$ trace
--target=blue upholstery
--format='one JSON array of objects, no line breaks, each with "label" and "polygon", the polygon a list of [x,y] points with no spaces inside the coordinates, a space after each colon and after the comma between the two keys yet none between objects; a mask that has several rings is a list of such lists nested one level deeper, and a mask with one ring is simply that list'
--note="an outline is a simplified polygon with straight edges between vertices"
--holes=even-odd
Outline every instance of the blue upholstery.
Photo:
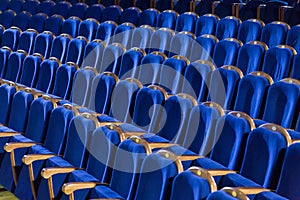
[{"label": "blue upholstery", "polygon": [[257,41],[252,41],[242,46],[239,51],[238,54],[236,66],[245,74],[256,71],[260,71],[263,63],[263,59],[268,48],[264,43]]},{"label": "blue upholstery", "polygon": [[13,0],[9,2],[7,6],[7,9],[10,9],[15,11],[16,13],[21,12],[22,8],[22,6],[24,2],[23,0]]},{"label": "blue upholstery", "polygon": [[87,20],[89,18],[93,18],[97,20],[99,22],[101,21],[102,17],[102,13],[105,8],[103,5],[99,4],[92,4],[94,5],[90,5],[87,9],[86,12],[86,16]]},{"label": "blue upholstery", "polygon": [[122,79],[128,78],[128,77],[132,78],[137,77],[140,69],[139,69],[141,62],[142,58],[144,57],[145,53],[142,49],[138,48],[133,48],[125,52],[124,53],[122,56],[119,73],[118,72],[118,77],[120,77]]},{"label": "blue upholstery", "polygon": [[0,6],[0,10],[3,11],[4,11],[8,8],[7,7],[9,0],[3,0],[3,1]]},{"label": "blue upholstery", "polygon": [[300,35],[300,26],[293,26],[288,32],[286,42],[286,44],[292,47],[298,52],[300,52],[299,33]]},{"label": "blue upholstery", "polygon": [[46,20],[44,30],[46,31],[50,31],[55,35],[59,35],[61,32],[61,27],[63,23],[64,19],[61,15],[53,15]]},{"label": "blue upholstery", "polygon": [[22,74],[20,78],[20,84],[22,84],[31,88],[36,86],[38,78],[39,71],[40,69],[40,65],[43,60],[43,57],[40,55],[36,53],[37,54],[30,55],[25,58],[23,63],[22,70]]},{"label": "blue upholstery", "polygon": [[198,15],[192,12],[187,12],[178,16],[177,21],[176,19],[176,24],[175,31],[179,32],[183,31],[187,31],[193,33],[195,32],[195,29],[196,21],[198,17]]},{"label": "blue upholstery", "polygon": [[21,33],[21,30],[19,28],[15,27],[11,27],[3,32],[2,41],[1,46],[6,46],[15,51],[17,50],[18,43],[19,41],[19,37]]},{"label": "blue upholstery", "polygon": [[198,102],[202,102],[206,100],[207,99],[208,91],[208,87],[210,79],[211,72],[216,69],[215,68],[213,64],[211,62],[202,60],[198,60],[193,62],[189,65],[186,68],[184,76],[183,84],[181,92],[186,93],[192,96],[197,99]]},{"label": "blue upholstery", "polygon": [[248,74],[242,78],[239,84],[235,103],[234,110],[241,111],[247,113],[250,117],[255,118],[261,118],[263,113],[265,103],[265,99],[270,85],[273,84],[272,78],[268,75],[262,72],[253,72],[249,74]]},{"label": "blue upholstery", "polygon": [[83,60],[84,52],[85,47],[88,42],[86,38],[82,36],[78,36],[77,38],[73,38],[69,43],[67,52],[66,61],[67,62],[73,62],[79,66],[81,66]]},{"label": "blue upholstery", "polygon": [[209,34],[214,35],[215,33],[216,27],[219,20],[220,20],[218,16],[211,14],[206,14],[199,17],[196,22],[195,34],[197,37],[202,35],[205,34]]},{"label": "blue upholstery", "polygon": [[209,99],[210,99],[214,102],[218,103],[220,105],[225,109],[232,109],[234,105],[235,99],[239,82],[242,77],[242,73],[239,69],[232,66],[225,66],[218,69],[214,71],[213,70],[210,81],[209,93],[210,91]]},{"label": "blue upholstery", "polygon": [[180,55],[189,58],[191,49],[191,46],[194,38],[195,38],[193,34],[189,33],[183,31],[179,33],[174,35],[171,40],[169,53],[169,57],[171,57],[175,55]]},{"label": "blue upholstery", "polygon": [[103,58],[100,66],[99,64],[97,67],[98,72],[101,73],[107,71],[114,72],[112,73],[118,74],[120,69],[120,64],[122,55],[125,51],[125,49],[122,44],[114,43],[105,48],[103,54]]},{"label": "blue upholstery", "polygon": [[52,46],[50,54],[50,57],[54,57],[61,61],[61,63],[64,63],[65,61],[66,56],[67,52],[67,48],[72,38],[67,34],[62,34],[60,35],[55,37],[53,41],[52,42]]},{"label": "blue upholstery", "polygon": [[220,40],[227,38],[236,38],[241,21],[238,18],[231,16],[223,18],[217,23],[216,32],[215,36]]},{"label": "blue upholstery", "polygon": [[0,77],[4,78],[5,76],[5,75],[7,68],[8,59],[11,52],[12,52],[10,48],[6,47],[2,47],[0,50]]},{"label": "blue upholstery", "polygon": [[97,75],[93,80],[92,84],[90,101],[88,107],[88,108],[97,112],[98,113],[102,113],[109,114],[111,99],[110,99],[114,88],[118,81],[118,79],[116,75],[110,72],[104,72],[104,73]]},{"label": "blue upholstery", "polygon": [[56,58],[51,57],[50,59],[45,60],[41,63],[40,68],[37,85],[36,84],[36,89],[40,90],[46,93],[52,93],[54,86],[55,75],[58,67],[60,66],[59,62],[60,63],[58,59]]},{"label": "blue upholstery", "polygon": [[25,1],[22,6],[22,10],[25,11],[26,11],[32,14],[33,15],[37,13],[38,11],[39,1],[35,0],[27,0],[29,1]]},{"label": "blue upholstery", "polygon": [[143,10],[141,14],[140,15],[138,23],[138,26],[147,25],[154,27],[156,27],[157,22],[159,14],[159,11],[153,8],[148,8],[150,9]]},{"label": "blue upholstery", "polygon": [[38,33],[34,30],[33,29],[29,29],[25,31],[19,36],[19,40],[18,49],[20,49],[25,51],[29,54],[32,54],[33,52],[34,46],[34,42],[36,37]]},{"label": "blue upholstery", "polygon": [[11,81],[16,82],[18,82],[20,78],[22,72],[22,68],[21,68],[23,64],[24,58],[25,58],[27,54],[22,50],[18,50],[18,51],[11,53],[8,59],[7,69],[5,73],[3,74],[5,74],[4,78]]},{"label": "blue upholstery", "polygon": [[28,27],[34,29],[39,32],[43,32],[45,25],[46,21],[48,17],[45,13],[40,13],[33,15],[30,19]]},{"label": "blue upholstery", "polygon": [[61,33],[66,33],[70,35],[72,37],[76,37],[78,33],[78,29],[80,22],[81,24],[81,19],[77,17],[73,16],[71,16],[71,17],[65,20],[62,25]]},{"label": "blue upholstery", "polygon": [[264,26],[264,24],[262,21],[255,19],[251,19],[244,21],[240,26],[238,32],[237,38],[244,44],[245,44],[251,41],[255,41],[260,39],[261,35],[261,31]]},{"label": "blue upholstery", "polygon": [[299,81],[300,75],[299,66],[298,62],[299,63],[300,54],[298,54],[294,56],[294,57],[291,73],[291,78],[298,79]]},{"label": "blue upholstery", "polygon": [[86,37],[89,41],[91,41],[95,38],[96,34],[97,26],[98,28],[99,22],[97,20],[90,18],[83,21],[79,24],[78,33],[78,35]]},{"label": "blue upholstery", "polygon": [[193,62],[197,60],[207,60],[211,61],[212,59],[212,57],[216,43],[218,43],[218,39],[215,36],[211,35],[205,34],[203,35],[198,37],[193,41],[191,50],[190,55],[190,61]]},{"label": "blue upholstery", "polygon": [[74,76],[74,80],[72,88],[72,93],[71,98],[73,103],[86,107],[87,107],[90,100],[90,95],[92,82],[94,77],[98,74],[95,68],[90,67],[86,67],[77,71],[76,72]]},{"label": "blue upholstery", "polygon": [[96,69],[101,65],[101,62],[103,58],[103,52],[105,48],[106,44],[102,40],[96,39],[87,44],[85,48],[84,55],[83,64],[82,62],[82,67],[90,66]]},{"label": "blue upholstery", "polygon": [[70,5],[72,4],[66,1],[62,1],[64,2],[57,2],[51,9],[51,15],[57,14],[60,15],[65,18],[65,19],[69,17],[69,10],[72,5]]},{"label": "blue upholstery", "polygon": [[0,42],[1,44],[3,32],[5,31],[5,27],[1,25],[0,26]]},{"label": "blue upholstery", "polygon": [[129,7],[125,9],[122,13],[120,17],[120,19],[119,23],[121,24],[127,22],[131,23],[135,25],[139,24],[138,23],[139,18],[142,11],[139,8],[135,7]]},{"label": "blue upholstery", "polygon": [[115,29],[117,26],[117,24],[115,22],[111,21],[105,21],[107,22],[103,22],[98,26],[96,36],[97,39],[100,39],[104,41],[108,44],[111,42],[111,38],[114,34]]},{"label": "blue upholstery", "polygon": [[40,2],[38,10],[38,12],[47,14],[49,17],[51,14],[52,7],[56,4],[51,0],[47,1],[44,1]]},{"label": "blue upholstery", "polygon": [[113,43],[119,43],[123,45],[126,49],[130,48],[131,44],[131,40],[133,29],[136,27],[131,23],[124,23],[116,27],[115,32],[114,30],[114,35],[112,39],[113,39]]},{"label": "blue upholstery", "polygon": [[49,58],[50,53],[51,49],[52,43],[54,36],[52,33],[48,31],[44,31],[44,32],[37,35],[35,39],[34,48],[33,52],[36,53],[38,53],[45,57],[46,59]]},{"label": "blue upholstery", "polygon": [[170,29],[166,28],[160,28],[153,33],[151,37],[150,44],[149,53],[153,52],[154,51],[160,51],[168,55],[169,51],[168,52],[171,39],[173,37],[174,33],[174,31]]},{"label": "blue upholstery", "polygon": [[262,29],[262,31],[260,41],[264,42],[270,48],[285,43],[286,36],[289,29],[289,26],[283,22],[273,22],[268,24]]},{"label": "blue upholstery", "polygon": [[157,9],[162,12],[163,11],[171,9],[171,0],[161,1],[163,0],[155,0],[155,3],[154,4],[156,9]]},{"label": "blue upholstery", "polygon": [[3,12],[0,15],[0,24],[4,26],[7,29],[11,27],[14,17],[17,14],[12,10],[7,10]]},{"label": "blue upholstery", "polygon": [[[112,5],[112,6],[107,7],[103,10],[102,15],[102,20],[101,22],[109,21],[113,21],[117,23],[119,23],[120,17],[122,12],[122,8],[116,5]],[[101,3],[104,5],[106,4]]]},{"label": "blue upholstery", "polygon": [[280,46],[272,47],[266,52],[263,65],[262,70],[271,76],[275,82],[288,77],[291,69],[293,58],[296,53],[294,49],[288,46],[282,45]]},{"label": "blue upholstery", "polygon": [[220,67],[224,65],[235,65],[239,49],[242,45],[240,41],[236,39],[232,38],[229,38],[222,40],[216,44],[215,49],[214,47],[213,60],[214,62],[217,67]]},{"label": "blue upholstery", "polygon": [[20,13],[19,13],[14,17],[12,25],[17,27],[21,29],[23,31],[25,31],[28,27],[29,21],[31,17],[31,14],[25,11],[24,11]]},{"label": "blue upholstery", "polygon": [[164,54],[160,52],[156,51],[149,54],[148,54],[142,59],[138,77],[138,79],[143,85],[147,85],[154,84],[159,81],[159,75],[161,68],[162,64],[166,58],[167,58],[165,54]]},{"label": "blue upholstery", "polygon": [[79,19],[83,19],[85,18],[85,14],[88,6],[84,3],[77,3],[71,6],[73,7],[70,7],[69,12],[69,16],[75,16],[81,18]]},{"label": "blue upholstery", "polygon": [[2,111],[0,117],[0,123],[3,124],[8,124],[8,122],[10,114],[11,107],[12,101],[14,95],[17,91],[16,85],[12,83],[12,84],[7,83],[9,84],[3,83],[5,84],[1,84],[0,89],[0,95],[2,100],[0,104],[0,107]]},{"label": "blue upholstery", "polygon": [[154,28],[151,27],[147,25],[143,25],[133,30],[131,41],[131,47],[138,47],[144,49],[147,53],[148,51],[149,45],[151,36],[154,31],[155,31]]},{"label": "blue upholstery", "polygon": [[161,12],[158,17],[157,22],[156,28],[157,27],[162,27],[172,29],[174,30],[175,28],[176,21],[178,14],[176,11],[170,10],[166,10],[162,12]]}]

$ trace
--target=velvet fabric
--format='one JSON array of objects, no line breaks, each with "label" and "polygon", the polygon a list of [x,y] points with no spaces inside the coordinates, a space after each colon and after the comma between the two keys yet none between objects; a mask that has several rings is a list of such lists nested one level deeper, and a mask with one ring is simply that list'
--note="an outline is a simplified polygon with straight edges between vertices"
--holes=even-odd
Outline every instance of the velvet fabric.
[{"label": "velvet fabric", "polygon": [[147,52],[148,52],[149,44],[151,36],[154,31],[152,28],[145,25],[141,27],[137,27],[137,28],[133,30],[131,41],[131,48],[136,47],[142,48],[143,49]]},{"label": "velvet fabric", "polygon": [[57,14],[60,15],[66,19],[69,17],[69,10],[72,5],[70,4],[72,3],[66,2],[58,2],[52,7],[51,11],[51,15]]},{"label": "velvet fabric", "polygon": [[299,81],[300,75],[299,64],[300,58],[300,54],[295,55],[294,57],[291,74],[291,78],[298,79]]},{"label": "velvet fabric", "polygon": [[209,34],[213,35],[215,34],[216,26],[219,20],[219,18],[215,15],[210,14],[206,14],[199,17],[196,22],[195,35],[198,37],[204,34]]},{"label": "velvet fabric", "polygon": [[46,20],[47,20],[47,15],[44,13],[39,13],[34,15],[30,18],[29,23],[29,28],[33,28],[34,29],[40,33],[41,32],[43,32]]},{"label": "velvet fabric", "polygon": [[34,0],[30,1],[27,1],[23,3],[22,8],[23,11],[26,11],[32,14],[33,15],[37,13],[38,11],[39,2]]},{"label": "velvet fabric", "polygon": [[26,56],[23,52],[18,51],[16,52],[11,53],[8,59],[7,69],[4,78],[10,81],[17,82],[19,82],[20,77],[22,72],[22,68],[23,62]]},{"label": "velvet fabric", "polygon": [[264,42],[270,48],[285,43],[285,39],[287,34],[288,28],[285,24],[281,23],[272,22],[272,23],[267,24],[262,30],[260,41]]},{"label": "velvet fabric", "polygon": [[15,87],[11,86],[8,85],[8,84],[4,84],[0,86],[0,95],[1,99],[0,106],[1,112],[0,119],[0,123],[3,124],[7,124],[9,119],[11,107],[12,101],[13,98],[15,93],[17,92]]},{"label": "velvet fabric", "polygon": [[300,26],[293,26],[288,32],[286,42],[286,44],[292,47],[298,52],[300,52],[300,43],[299,39],[300,31]]},{"label": "velvet fabric", "polygon": [[52,7],[56,4],[52,1],[43,1],[41,2],[40,3],[38,8],[38,12],[47,14],[48,16],[51,15],[51,11]]},{"label": "velvet fabric", "polygon": [[117,26],[113,21],[105,21],[107,22],[103,22],[98,26],[96,34],[96,38],[106,42],[108,44],[110,43],[112,39],[111,38],[114,34],[114,32]]},{"label": "velvet fabric", "polygon": [[40,57],[36,55],[28,55],[24,60],[22,68],[22,74],[20,78],[20,84],[30,87],[35,87],[38,79],[38,74],[40,69],[40,65],[42,61],[41,57]]},{"label": "velvet fabric", "polygon": [[163,28],[156,30],[152,35],[150,41],[150,45],[148,54],[154,51],[158,51],[162,52],[167,55],[169,54],[170,44],[172,38],[174,34],[173,31],[169,30],[170,29],[163,29]]},{"label": "velvet fabric", "polygon": [[[102,17],[102,13],[105,8],[103,5],[99,4],[93,4],[89,5],[86,11],[86,19],[90,18],[94,18],[95,19],[99,22],[101,21]],[[87,3],[87,2],[88,1],[84,2]]]},{"label": "velvet fabric", "polygon": [[73,4],[71,8],[70,6],[69,12],[69,16],[75,16],[81,18],[79,19],[83,19],[85,18],[85,14],[88,6],[84,3],[75,3],[77,4]]},{"label": "velvet fabric", "polygon": [[19,38],[18,50],[19,49],[21,49],[25,51],[29,54],[32,54],[33,52],[34,42],[37,35],[38,34],[34,31],[27,30],[23,32],[22,33]]},{"label": "velvet fabric", "polygon": [[138,23],[138,20],[140,16],[141,12],[141,10],[139,8],[135,7],[126,8],[126,9],[124,7],[122,8],[126,10],[124,10],[123,11],[120,17],[120,21],[119,23],[121,24],[127,22],[131,23],[135,25],[139,24]]},{"label": "velvet fabric", "polygon": [[195,13],[189,12],[185,12],[187,13],[180,14],[177,19],[176,22],[176,24],[175,31],[179,32],[183,31],[187,31],[193,33],[195,32],[195,27],[196,21],[198,17]]},{"label": "velvet fabric", "polygon": [[71,39],[66,35],[60,35],[58,36],[57,36],[53,39],[52,46],[50,54],[50,57],[54,57],[58,59],[63,63],[65,62],[65,60],[67,52],[67,48]]},{"label": "velvet fabric", "polygon": [[100,40],[95,40],[90,42],[86,45],[84,53],[84,57],[83,62],[81,68],[89,66],[94,68],[97,69],[101,64],[101,62],[103,58],[103,53],[106,45],[105,42],[99,41]]},{"label": "velvet fabric", "polygon": [[176,34],[172,37],[170,45],[169,56],[170,57],[171,57],[175,55],[180,55],[185,57],[188,58],[190,57],[191,48],[194,37],[192,34],[184,33],[186,32],[182,32],[177,34]]},{"label": "velvet fabric", "polygon": [[122,44],[125,48],[125,49],[129,49],[131,45],[131,40],[133,29],[136,27],[133,24],[129,23],[124,23],[118,26],[117,26],[114,32],[113,41],[113,43],[118,43]]},{"label": "velvet fabric", "polygon": [[[113,21],[117,23],[119,23],[120,17],[122,12],[121,7],[115,5],[111,5],[107,7],[103,10],[102,15],[102,20],[101,22],[109,21]],[[103,2],[102,4],[104,5]]]},{"label": "velvet fabric", "polygon": [[62,17],[64,16],[58,15],[53,15],[47,19],[45,23],[45,26],[44,31],[50,31],[55,35],[59,35],[61,32],[61,27],[63,23],[64,18]]},{"label": "velvet fabric", "polygon": [[158,17],[157,22],[157,23],[156,27],[160,27],[169,28],[174,30],[175,28],[176,21],[178,14],[178,13],[172,10],[168,10],[161,12]]},{"label": "velvet fabric", "polygon": [[193,62],[197,60],[205,60],[212,61],[212,58],[215,46],[218,42],[217,38],[211,35],[203,35],[198,37],[193,41],[190,56],[190,61]]},{"label": "velvet fabric", "polygon": [[12,24],[12,25],[18,27],[23,31],[25,31],[28,27],[28,25],[31,15],[30,13],[23,11],[19,13],[14,17]]},{"label": "velvet fabric", "polygon": [[226,17],[221,19],[217,24],[216,29],[216,34],[215,32],[216,37],[220,40],[227,38],[236,38],[238,31],[239,25],[240,27],[240,23],[239,19],[232,16],[230,17]]},{"label": "velvet fabric", "polygon": [[13,1],[10,1],[7,6],[7,8],[15,11],[16,12],[21,12],[23,3],[25,3],[21,0],[17,0]]},{"label": "velvet fabric", "polygon": [[96,21],[88,20],[88,19],[81,22],[80,23],[78,27],[78,35],[86,37],[89,40],[87,41],[91,41],[95,38],[97,27],[98,27],[98,23]]},{"label": "velvet fabric", "polygon": [[7,10],[3,12],[0,15],[0,21],[1,25],[2,25],[7,29],[11,27],[13,20],[14,17],[16,13],[12,10]]},{"label": "velvet fabric", "polygon": [[49,32],[45,32],[38,34],[35,39],[34,45],[34,49],[33,51],[34,53],[38,53],[42,55],[45,59],[48,59],[49,57],[52,45],[53,38],[53,34]]},{"label": "velvet fabric", "polygon": [[2,47],[5,46],[6,46],[13,50],[14,51],[16,51],[18,46],[19,38],[19,37],[21,33],[19,29],[15,29],[15,28],[13,29],[8,27],[8,29],[7,29],[3,32],[2,39],[2,44],[1,42]]},{"label": "velvet fabric", "polygon": [[144,55],[144,52],[140,49],[130,49],[123,54],[121,59],[120,70],[118,76],[119,77],[122,79],[130,78],[134,78],[137,77],[140,69],[139,70],[141,62],[141,61]]},{"label": "velvet fabric", "polygon": [[143,11],[140,15],[138,23],[138,26],[147,25],[154,27],[156,27],[157,21],[159,14],[158,10],[151,8],[144,10]]},{"label": "velvet fabric", "polygon": [[8,60],[9,56],[11,52],[9,48],[1,48],[0,51],[0,77],[4,78],[6,73]]},{"label": "velvet fabric", "polygon": [[87,45],[87,40],[86,42],[85,38],[78,37],[71,40],[68,46],[67,54],[66,58],[66,62],[73,62],[79,66],[81,66],[83,59],[85,46]]},{"label": "velvet fabric", "polygon": [[251,19],[249,20],[247,20],[242,23],[239,28],[237,38],[244,44],[246,44],[251,41],[255,41],[260,39],[261,35],[261,31],[263,27],[263,25],[260,21]]},{"label": "velvet fabric", "polygon": [[107,46],[104,50],[101,64],[97,66],[97,71],[100,73],[107,71],[112,72],[116,74],[118,74],[120,69],[120,66],[122,55],[123,54],[125,50],[121,45],[117,44],[114,44]]}]

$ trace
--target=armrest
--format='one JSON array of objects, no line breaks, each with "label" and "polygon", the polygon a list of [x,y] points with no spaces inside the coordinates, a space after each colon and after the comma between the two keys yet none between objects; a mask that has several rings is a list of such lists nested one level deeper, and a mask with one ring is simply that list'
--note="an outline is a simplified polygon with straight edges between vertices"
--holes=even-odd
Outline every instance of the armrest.
[{"label": "armrest", "polygon": [[119,126],[125,123],[123,122],[99,122],[99,126],[107,126],[112,125]]},{"label": "armrest", "polygon": [[103,185],[108,186],[108,184],[106,183],[89,182],[71,182],[69,183],[65,183],[62,188],[62,190],[66,195],[70,195],[76,191],[78,190],[85,189],[90,189],[96,187],[98,185]]},{"label": "armrest", "polygon": [[149,145],[151,149],[160,148],[167,148],[173,146],[179,146],[177,144],[169,143],[156,142],[154,143],[149,143]]},{"label": "armrest", "polygon": [[42,172],[41,173],[42,177],[46,179],[48,179],[52,177],[53,175],[65,173],[70,173],[77,169],[78,168],[72,167],[53,167],[49,168],[43,168]]},{"label": "armrest", "polygon": [[236,189],[242,192],[247,195],[251,195],[256,194],[267,191],[271,191],[270,189],[262,188],[254,188],[248,187],[250,188],[244,187],[237,187],[233,188]]},{"label": "armrest", "polygon": [[36,161],[41,160],[45,160],[58,155],[53,154],[27,154],[29,155],[24,155],[22,159],[22,162],[27,165],[29,165]]},{"label": "armrest", "polygon": [[257,8],[257,19],[261,19],[262,16],[260,15],[264,14],[264,11],[266,7],[266,4],[260,4]]},{"label": "armrest", "polygon": [[220,5],[220,1],[214,1],[212,4],[212,14],[215,14],[215,8],[219,3]]},{"label": "armrest", "polygon": [[7,152],[11,152],[15,150],[16,149],[23,148],[27,148],[38,144],[39,143],[31,142],[9,142],[11,143],[6,143],[4,147],[4,150]]},{"label": "armrest", "polygon": [[0,132],[0,138],[7,137],[11,137],[16,135],[20,135],[23,133],[17,132]]},{"label": "armrest", "polygon": [[230,170],[225,170],[227,169],[223,170],[208,170],[210,169],[206,170],[206,171],[210,172],[208,173],[212,175],[210,176],[223,176],[229,174],[238,173],[236,171]]},{"label": "armrest", "polygon": [[179,156],[179,160],[182,161],[190,161],[195,160],[199,158],[203,158],[203,156],[198,156],[194,155],[196,156],[192,155],[181,155],[183,156]]}]

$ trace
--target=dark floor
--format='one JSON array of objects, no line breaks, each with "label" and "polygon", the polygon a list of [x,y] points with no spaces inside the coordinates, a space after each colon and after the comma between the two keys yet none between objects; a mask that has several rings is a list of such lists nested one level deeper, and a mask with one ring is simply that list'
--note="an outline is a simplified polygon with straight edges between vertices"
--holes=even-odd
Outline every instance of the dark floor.
[{"label": "dark floor", "polygon": [[0,200],[17,200],[18,198],[16,197],[11,193],[7,191],[0,185]]}]

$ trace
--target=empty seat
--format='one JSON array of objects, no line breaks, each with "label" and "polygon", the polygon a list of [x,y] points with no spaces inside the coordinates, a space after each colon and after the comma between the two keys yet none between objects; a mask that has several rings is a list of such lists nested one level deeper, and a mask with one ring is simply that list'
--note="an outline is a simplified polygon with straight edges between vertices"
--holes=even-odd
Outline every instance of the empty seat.
[{"label": "empty seat", "polygon": [[109,45],[105,48],[103,53],[101,65],[98,65],[97,67],[97,71],[100,73],[102,73],[106,71],[113,72],[114,74],[118,74],[120,69],[120,65],[122,54],[127,50],[121,44],[117,43],[112,43],[114,44]]},{"label": "empty seat", "polygon": [[37,0],[28,0],[24,2],[22,6],[22,10],[25,11],[26,11],[32,14],[33,15],[37,13],[38,13],[38,9],[39,5],[40,2]]},{"label": "empty seat", "polygon": [[300,27],[298,24],[297,26],[293,26],[288,32],[286,42],[286,44],[292,47],[299,53],[300,51],[299,35],[300,33]]},{"label": "empty seat", "polygon": [[81,66],[83,60],[84,52],[85,47],[88,42],[86,38],[82,36],[77,36],[79,37],[74,38],[70,41],[68,46],[66,58],[66,62],[74,62],[76,65]]},{"label": "empty seat", "polygon": [[260,41],[264,42],[270,48],[281,44],[285,44],[285,41],[287,33],[290,28],[289,25],[283,22],[280,22],[276,21],[278,22],[273,22],[266,25],[262,30]]},{"label": "empty seat", "polygon": [[215,46],[219,41],[216,37],[212,35],[205,34],[203,35],[198,37],[193,41],[190,52],[190,61],[192,62],[198,60],[205,60],[212,61],[212,58],[214,51]]},{"label": "empty seat", "polygon": [[14,51],[17,50],[18,43],[19,41],[19,37],[22,31],[18,28],[16,27],[12,27],[10,28],[5,30],[2,37],[2,41],[1,46],[6,46],[10,48]]},{"label": "empty seat", "polygon": [[9,0],[5,0],[1,3],[0,8],[0,9],[2,12],[6,10],[7,8],[7,6],[9,2]]},{"label": "empty seat", "polygon": [[86,11],[88,6],[84,3],[77,3],[71,6],[73,7],[70,7],[69,12],[69,16],[74,16],[78,17],[83,20],[84,18],[85,20]]},{"label": "empty seat", "polygon": [[3,46],[0,50],[0,77],[4,78],[6,72],[7,66],[8,58],[12,51],[9,47],[4,46],[4,48]]},{"label": "empty seat", "polygon": [[44,31],[44,32],[37,35],[35,39],[34,45],[34,49],[33,51],[34,53],[38,53],[42,55],[45,59],[49,58],[50,53],[52,45],[52,43],[54,36],[52,32],[48,31]]},{"label": "empty seat", "polygon": [[251,41],[241,47],[238,53],[237,62],[236,66],[245,74],[256,71],[260,71],[263,63],[263,59],[268,48],[263,42],[255,41]]},{"label": "empty seat", "polygon": [[138,23],[139,18],[142,11],[139,8],[135,7],[131,7],[129,8],[128,8],[124,10],[123,11],[120,17],[120,21],[118,22],[121,24],[126,22],[133,23],[131,24],[137,25]]},{"label": "empty seat", "polygon": [[239,28],[237,38],[244,44],[245,44],[251,41],[255,41],[260,39],[261,35],[261,31],[264,26],[264,23],[261,21],[257,19],[250,19],[248,20],[247,20],[242,23],[241,24]]},{"label": "empty seat", "polygon": [[23,62],[27,54],[24,50],[19,50],[15,52],[13,52],[11,53],[8,59],[7,69],[3,71],[5,75],[4,78],[11,81],[15,82],[19,82],[20,77],[22,72],[22,68]]},{"label": "empty seat", "polygon": [[113,21],[105,21],[98,26],[96,34],[96,39],[100,39],[108,44],[111,42],[111,38],[114,34],[114,32],[116,28],[118,25]]},{"label": "empty seat", "polygon": [[55,37],[53,41],[52,42],[52,46],[50,54],[50,57],[54,57],[58,59],[61,63],[65,63],[65,59],[67,54],[67,50],[69,43],[72,39],[72,37],[70,35],[66,34],[62,34],[60,35]]},{"label": "empty seat", "polygon": [[41,1],[38,8],[38,12],[40,13],[44,13],[49,16],[51,15],[52,7],[54,7],[55,3],[51,0],[47,0],[45,1]]},{"label": "empty seat", "polygon": [[296,56],[296,52],[292,47],[285,45],[278,45],[280,46],[273,47],[268,50],[265,55],[264,62],[262,67],[262,71],[263,71],[271,76],[275,82],[281,80],[281,79],[289,77],[290,71],[292,66],[292,62],[294,57],[295,54]]},{"label": "empty seat", "polygon": [[133,30],[131,41],[131,47],[138,47],[144,49],[147,53],[149,48],[150,43],[150,39],[152,35],[155,30],[151,26],[147,25],[143,25]]},{"label": "empty seat", "polygon": [[2,40],[3,31],[4,32],[5,31],[5,27],[0,24],[0,44]]},{"label": "empty seat", "polygon": [[190,33],[191,32],[182,31],[172,37],[170,44],[169,57],[171,57],[175,55],[180,55],[185,57],[188,58],[190,57],[191,48],[193,41],[195,38],[194,34]]},{"label": "empty seat", "polygon": [[150,53],[154,51],[160,51],[166,54],[167,56],[169,53],[169,48],[170,42],[172,38],[174,35],[174,31],[170,29],[166,28],[161,28],[157,30],[152,34],[150,41],[150,45],[149,52]]},{"label": "empty seat", "polygon": [[97,26],[98,28],[99,23],[98,21],[92,18],[90,18],[83,21],[79,24],[78,31],[78,35],[86,37],[89,41],[91,41],[95,38],[96,34]]},{"label": "empty seat", "polygon": [[10,9],[16,12],[17,13],[18,13],[22,11],[22,6],[24,2],[25,4],[25,1],[21,0],[12,0],[8,3],[7,8],[8,9]]},{"label": "empty seat", "polygon": [[[102,20],[101,22],[109,21],[113,21],[117,23],[119,23],[120,17],[122,12],[122,8],[116,5],[111,6],[107,7],[103,10],[102,15]],[[104,5],[103,2],[102,4]]]},{"label": "empty seat", "polygon": [[220,19],[218,16],[211,14],[206,14],[199,17],[196,22],[195,33],[195,34],[197,37],[202,35],[205,34],[209,34],[214,35],[215,33],[217,24]]},{"label": "empty seat", "polygon": [[216,32],[215,36],[220,40],[227,38],[236,38],[238,31],[238,29],[241,23],[241,20],[237,18],[232,16],[228,16],[228,17],[223,18],[217,23]]},{"label": "empty seat", "polygon": [[56,14],[60,15],[65,18],[65,19],[69,17],[69,11],[70,7],[72,7],[71,3],[70,3],[66,1],[61,1],[63,2],[57,2],[51,9],[51,15],[55,15]]},{"label": "empty seat", "polygon": [[113,43],[119,43],[123,45],[126,49],[129,49],[131,45],[131,40],[133,29],[135,29],[135,26],[131,23],[124,23],[116,27],[115,32],[114,30],[114,35],[112,39],[113,39]]},{"label": "empty seat", "polygon": [[61,29],[64,19],[61,15],[53,15],[47,19],[45,25],[44,30],[46,31],[50,31],[55,35],[59,35],[61,33]]},{"label": "empty seat", "polygon": [[[14,95],[17,91],[18,88],[16,84],[12,82],[6,81],[5,81],[1,83],[0,90],[0,94],[2,101],[0,102],[0,106],[2,111],[0,117],[0,123],[3,124],[8,124],[11,110],[12,102]],[[3,152],[5,151],[1,149],[1,154],[5,153]],[[6,144],[2,142],[1,140],[1,144]],[[2,160],[2,157],[1,158]]]},{"label": "empty seat", "polygon": [[36,30],[32,29],[28,29],[22,33],[19,38],[18,50],[19,49],[26,51],[28,54],[32,54],[33,52],[34,46],[34,42],[36,37],[38,33]]},{"label": "empty seat", "polygon": [[31,14],[25,11],[21,11],[23,12],[17,14],[14,18],[12,25],[17,27],[21,29],[23,31],[27,29],[29,24],[29,21],[32,16]]},{"label": "empty seat", "polygon": [[34,15],[30,18],[29,22],[28,27],[32,29],[35,29],[38,33],[43,32],[45,25],[46,21],[48,17],[45,13],[39,13]]},{"label": "empty seat", "polygon": [[77,17],[73,16],[71,16],[71,17],[65,20],[62,25],[61,33],[66,33],[70,35],[72,37],[76,37],[78,33],[78,29],[80,22],[81,24],[81,19]]},{"label": "empty seat", "polygon": [[100,67],[103,57],[103,52],[106,46],[106,43],[101,40],[97,39],[95,39],[86,45],[84,52],[84,57],[82,67],[90,66],[96,69]]},{"label": "empty seat", "polygon": [[157,21],[157,25],[155,26],[159,27],[173,29],[174,31],[176,23],[176,22],[178,15],[179,14],[175,11],[171,10],[166,10],[162,12],[161,12],[158,17]]},{"label": "empty seat", "polygon": [[141,14],[140,15],[138,23],[138,26],[147,25],[154,27],[156,27],[157,22],[158,18],[158,17],[160,13],[159,11],[153,8],[148,8],[150,9],[143,10]]},{"label": "empty seat", "polygon": [[221,67],[223,65],[235,65],[238,52],[239,48],[243,45],[242,44],[239,40],[232,38],[228,38],[223,40],[222,40],[216,44],[215,49],[214,47],[213,60],[214,62],[217,67]]},{"label": "empty seat", "polygon": [[101,21],[102,17],[102,13],[105,8],[103,5],[99,4],[93,4],[89,6],[86,11],[86,16],[87,20],[89,18],[93,18],[97,20],[99,22]]},{"label": "empty seat", "polygon": [[0,24],[2,25],[7,29],[11,27],[13,22],[13,20],[16,15],[16,13],[12,10],[7,10],[3,12],[0,15]]},{"label": "empty seat", "polygon": [[183,31],[187,31],[193,33],[195,32],[195,28],[197,17],[198,19],[198,15],[192,12],[187,12],[182,14],[177,17],[175,31],[179,32]]}]

